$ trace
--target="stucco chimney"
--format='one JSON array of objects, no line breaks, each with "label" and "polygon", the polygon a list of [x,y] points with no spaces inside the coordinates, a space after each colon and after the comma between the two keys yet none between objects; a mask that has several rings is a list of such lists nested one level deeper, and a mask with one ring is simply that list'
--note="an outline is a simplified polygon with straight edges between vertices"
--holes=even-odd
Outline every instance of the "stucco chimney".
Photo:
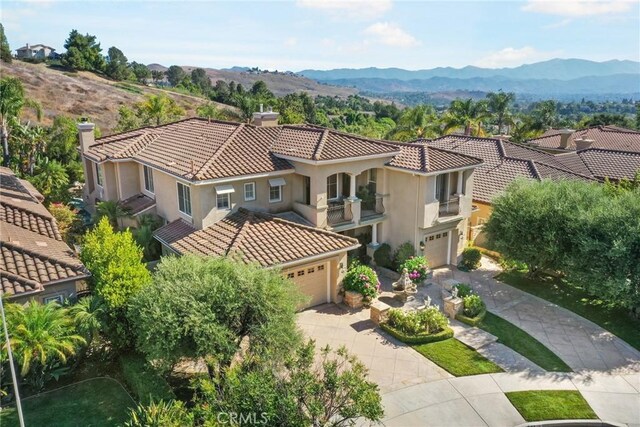
[{"label": "stucco chimney", "polygon": [[255,126],[272,127],[278,125],[278,121],[279,113],[273,112],[271,107],[268,107],[267,111],[264,113],[262,104],[260,104],[260,112],[253,113],[253,123]]},{"label": "stucco chimney", "polygon": [[94,124],[86,121],[77,124],[78,128],[78,133],[79,137],[80,149],[83,154],[86,153],[91,145],[95,144],[94,130],[95,126]]},{"label": "stucco chimney", "polygon": [[577,139],[574,141],[576,146],[576,151],[580,151],[585,150],[591,147],[591,146],[594,142],[595,141],[591,139],[579,138],[581,139]]},{"label": "stucco chimney", "polygon": [[572,134],[573,134],[574,130],[570,129],[561,129],[559,132],[561,137],[560,144],[560,148],[565,149],[569,148],[569,139]]}]

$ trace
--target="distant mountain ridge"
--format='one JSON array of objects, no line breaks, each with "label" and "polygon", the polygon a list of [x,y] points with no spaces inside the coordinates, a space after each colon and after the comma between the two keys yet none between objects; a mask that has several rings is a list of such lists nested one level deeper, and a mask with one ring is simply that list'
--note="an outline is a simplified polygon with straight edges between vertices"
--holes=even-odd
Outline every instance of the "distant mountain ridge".
[{"label": "distant mountain ridge", "polygon": [[397,68],[377,68],[373,67],[359,69],[347,68],[327,70],[304,70],[297,73],[312,79],[325,82],[333,82],[334,80],[375,78],[380,79],[393,79],[402,81],[427,79],[438,77],[461,79],[501,77],[511,79],[538,79],[571,80],[584,77],[599,76],[606,76],[618,74],[635,74],[640,76],[640,62],[628,60],[614,60],[599,62],[581,59],[555,59],[510,68],[484,68],[473,66],[467,66],[462,68],[442,67],[414,71]]}]

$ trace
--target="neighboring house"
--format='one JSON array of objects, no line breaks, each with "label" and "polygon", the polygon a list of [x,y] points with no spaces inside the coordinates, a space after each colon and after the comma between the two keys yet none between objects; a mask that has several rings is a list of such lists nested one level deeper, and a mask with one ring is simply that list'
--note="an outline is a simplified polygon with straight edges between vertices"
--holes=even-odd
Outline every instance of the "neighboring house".
[{"label": "neighboring house", "polygon": [[247,262],[256,262],[265,267],[279,267],[311,297],[310,305],[340,300],[338,293],[347,265],[347,252],[359,246],[356,236],[365,241],[369,255],[384,241],[394,248],[407,241],[425,254],[433,266],[455,263],[465,244],[464,234],[471,211],[474,169],[483,163],[477,158],[419,144],[401,144],[369,139],[310,125],[277,125],[277,112],[254,113],[254,125],[193,118],[161,126],[143,128],[94,140],[92,123],[79,124],[81,150],[86,179],[84,197],[89,209],[101,200],[118,200],[131,209],[134,217],[146,212],[158,215],[167,224],[154,233],[165,253],[223,255],[240,252]]},{"label": "neighboring house", "polygon": [[66,298],[75,297],[78,291],[84,288],[83,280],[90,275],[66,243],[62,240],[55,219],[40,202],[41,195],[27,182],[17,178],[10,169],[2,167],[0,171],[0,250],[2,254],[0,258],[0,272],[1,280],[0,295],[14,302],[25,302],[32,299],[45,303],[52,300],[63,302]]},{"label": "neighboring house", "polygon": [[56,53],[54,48],[44,45],[40,44],[32,45],[26,44],[25,46],[20,48],[16,50],[17,54],[16,57],[19,59],[36,59],[40,60],[49,59],[56,59],[59,55]]},{"label": "neighboring house", "polygon": [[607,125],[609,126],[599,125],[575,131],[570,129],[553,129],[549,130],[539,137],[527,141],[528,145],[553,153],[559,153],[571,151],[581,151],[590,148],[595,148],[640,153],[640,132],[615,126]]},{"label": "neighboring house", "polygon": [[430,147],[435,147],[483,159],[483,164],[474,172],[473,213],[469,222],[468,239],[481,246],[485,243],[484,237],[481,233],[483,224],[487,221],[492,211],[491,206],[492,200],[499,195],[517,178],[522,178],[539,180],[546,179],[575,179],[589,181],[594,181],[599,177],[592,173],[590,167],[600,163],[595,157],[600,154],[591,155],[592,150],[584,151],[584,160],[582,153],[568,153],[555,156],[546,152],[495,138],[481,138],[455,135],[451,135],[432,140],[423,140],[422,143]]}]

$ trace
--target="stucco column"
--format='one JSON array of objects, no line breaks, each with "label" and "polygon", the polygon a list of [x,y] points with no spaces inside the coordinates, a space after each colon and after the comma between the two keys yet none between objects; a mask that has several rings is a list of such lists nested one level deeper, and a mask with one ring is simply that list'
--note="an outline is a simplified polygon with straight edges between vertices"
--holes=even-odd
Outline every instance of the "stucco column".
[{"label": "stucco column", "polygon": [[460,171],[458,172],[457,189],[457,193],[458,195],[462,195],[463,189],[463,185],[464,171]]},{"label": "stucco column", "polygon": [[377,236],[377,229],[378,224],[376,223],[374,224],[372,224],[372,230],[371,245],[378,245]]},{"label": "stucco column", "polygon": [[350,185],[349,200],[353,200],[352,201],[357,199],[356,194],[356,176],[357,175],[349,173],[350,181]]}]

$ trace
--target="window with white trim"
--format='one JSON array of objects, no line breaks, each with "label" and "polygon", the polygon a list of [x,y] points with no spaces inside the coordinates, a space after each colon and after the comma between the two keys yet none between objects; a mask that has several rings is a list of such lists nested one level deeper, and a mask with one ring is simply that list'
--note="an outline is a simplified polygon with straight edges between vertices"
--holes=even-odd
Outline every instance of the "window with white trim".
[{"label": "window with white trim", "polygon": [[256,200],[255,186],[255,182],[244,183],[244,200],[247,201],[252,201]]},{"label": "window with white trim", "polygon": [[183,184],[177,181],[178,202],[179,206],[178,207],[180,212],[190,216],[192,211],[191,208],[190,190],[189,186]]},{"label": "window with white trim", "polygon": [[334,174],[327,177],[327,197],[329,200],[338,198],[338,174]]},{"label": "window with white trim", "polygon": [[145,190],[151,193],[154,193],[154,189],[153,172],[151,168],[147,166],[143,166],[144,184],[144,186]]},{"label": "window with white trim", "polygon": [[216,194],[217,209],[230,209],[230,193],[226,193],[222,194]]},{"label": "window with white trim", "polygon": [[64,296],[62,295],[54,295],[56,296],[51,296],[43,298],[43,303],[46,304],[50,303],[51,302],[56,302],[60,304],[63,304],[64,302]]},{"label": "window with white trim", "polygon": [[269,193],[269,201],[273,203],[274,202],[278,202],[282,201],[282,186],[270,186]]},{"label": "window with white trim", "polygon": [[98,164],[96,164],[97,185],[98,185],[102,187],[104,182],[102,165]]}]

